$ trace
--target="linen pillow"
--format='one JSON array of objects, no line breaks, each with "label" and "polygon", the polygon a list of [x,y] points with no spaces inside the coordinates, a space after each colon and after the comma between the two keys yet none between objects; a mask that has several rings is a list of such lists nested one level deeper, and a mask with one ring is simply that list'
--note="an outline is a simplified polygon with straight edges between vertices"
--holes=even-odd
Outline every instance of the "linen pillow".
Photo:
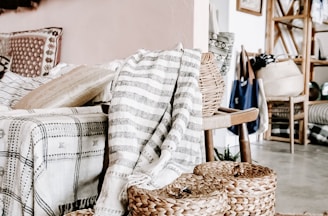
[{"label": "linen pillow", "polygon": [[52,68],[59,62],[60,58],[60,52],[62,33],[62,28],[58,27],[49,27],[40,29],[23,31],[15,32],[11,32],[9,38],[9,54],[12,56],[11,71],[26,77],[32,77],[44,75],[47,75]]},{"label": "linen pillow", "polygon": [[313,104],[309,106],[308,115],[309,115],[308,118],[309,123],[322,124],[326,125],[327,123],[328,125],[328,103],[322,103],[318,104]]},{"label": "linen pillow", "polygon": [[60,75],[56,76],[51,76],[29,77],[24,77],[10,71],[7,71],[4,75],[2,79],[0,79],[0,104],[2,105],[9,106],[11,107],[27,94],[36,88],[58,77]]},{"label": "linen pillow", "polygon": [[80,106],[85,104],[92,99],[102,91],[104,87],[108,85],[109,82],[113,81],[116,75],[116,72],[107,69],[96,67],[82,65],[73,69],[69,72],[37,88],[28,94],[19,101],[12,107],[15,109],[27,109],[48,108],[67,107],[71,107]]},{"label": "linen pillow", "polygon": [[13,107],[19,100],[32,91],[38,87],[52,80],[61,76],[66,73],[70,72],[73,68],[78,67],[78,65],[59,63],[54,68],[50,70],[49,75],[45,76],[31,77],[25,77],[13,72],[9,71],[6,72],[3,77],[0,81],[0,105],[3,105]]}]

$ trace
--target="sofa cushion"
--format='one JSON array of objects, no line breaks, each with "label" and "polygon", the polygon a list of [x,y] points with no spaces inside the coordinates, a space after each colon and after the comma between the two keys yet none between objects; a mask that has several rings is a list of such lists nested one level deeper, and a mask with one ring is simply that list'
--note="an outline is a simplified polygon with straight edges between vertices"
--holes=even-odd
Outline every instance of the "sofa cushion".
[{"label": "sofa cushion", "polygon": [[[11,71],[19,74],[23,76],[32,77],[44,75],[47,75],[52,68],[59,62],[60,58],[60,51],[62,32],[62,28],[56,27],[48,27],[50,28],[45,28],[33,30],[29,30],[16,32],[12,32],[9,34],[9,54],[12,56]],[[2,34],[3,38],[7,36],[6,34]]]},{"label": "sofa cushion", "polygon": [[19,101],[12,107],[15,109],[26,109],[45,108],[68,107],[80,106],[85,104],[99,94],[108,83],[114,80],[115,76],[115,72],[107,69],[96,67],[82,65],[75,68],[69,72],[37,88],[29,93]]}]

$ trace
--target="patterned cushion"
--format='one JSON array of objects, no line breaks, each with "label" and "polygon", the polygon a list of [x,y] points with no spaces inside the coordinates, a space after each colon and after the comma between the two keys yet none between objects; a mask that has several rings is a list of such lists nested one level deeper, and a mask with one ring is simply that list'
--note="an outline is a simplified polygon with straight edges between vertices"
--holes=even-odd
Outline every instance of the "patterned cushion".
[{"label": "patterned cushion", "polygon": [[44,75],[47,75],[52,68],[59,62],[60,56],[60,51],[62,32],[62,28],[56,27],[51,27],[42,29],[14,32],[10,33],[9,46],[9,52],[12,57],[11,70],[12,72],[28,77],[32,77]]}]

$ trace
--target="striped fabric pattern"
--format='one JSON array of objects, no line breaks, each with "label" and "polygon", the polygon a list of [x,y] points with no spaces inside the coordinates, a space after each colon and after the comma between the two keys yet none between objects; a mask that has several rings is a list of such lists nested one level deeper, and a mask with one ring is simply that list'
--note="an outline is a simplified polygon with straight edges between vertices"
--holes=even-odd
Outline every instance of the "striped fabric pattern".
[{"label": "striped fabric pattern", "polygon": [[127,188],[132,185],[137,185],[144,188],[153,189],[162,187],[176,179],[181,173],[192,172],[195,165],[204,161],[204,156],[202,130],[202,107],[201,94],[198,87],[198,82],[201,52],[193,49],[154,51],[142,50],[126,59],[126,63],[122,66],[113,94],[108,116],[109,122],[108,136],[109,154],[109,163],[100,195],[95,208],[95,215],[99,216],[108,215],[122,215],[126,212],[127,196]]},{"label": "striped fabric pattern", "polygon": [[318,124],[323,124],[328,125],[328,103],[321,103],[319,104],[313,104],[309,106],[309,112],[308,110],[309,116],[308,122]]}]

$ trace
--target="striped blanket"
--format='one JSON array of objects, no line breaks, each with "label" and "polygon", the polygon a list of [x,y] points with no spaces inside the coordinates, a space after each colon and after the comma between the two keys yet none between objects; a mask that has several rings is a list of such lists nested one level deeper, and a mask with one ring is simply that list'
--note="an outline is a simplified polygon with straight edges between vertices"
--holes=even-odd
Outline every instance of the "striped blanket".
[{"label": "striped blanket", "polygon": [[201,94],[198,87],[198,82],[201,52],[193,49],[186,49],[182,50],[150,51],[141,50],[127,59],[120,72],[113,94],[108,116],[109,122],[108,136],[109,156],[109,163],[100,195],[95,207],[95,215],[100,216],[124,215],[127,211],[127,188],[132,185],[150,189],[161,188],[174,180],[184,172],[192,172],[195,165],[204,162],[204,155],[202,131],[202,107]]},{"label": "striped blanket", "polygon": [[107,116],[103,114],[100,107],[89,107],[65,108],[32,110],[14,110],[0,113],[0,215],[12,216],[33,215],[39,216],[54,215],[62,215],[77,209],[92,207],[96,202],[98,196],[99,176],[103,169],[103,161],[107,130]]}]

